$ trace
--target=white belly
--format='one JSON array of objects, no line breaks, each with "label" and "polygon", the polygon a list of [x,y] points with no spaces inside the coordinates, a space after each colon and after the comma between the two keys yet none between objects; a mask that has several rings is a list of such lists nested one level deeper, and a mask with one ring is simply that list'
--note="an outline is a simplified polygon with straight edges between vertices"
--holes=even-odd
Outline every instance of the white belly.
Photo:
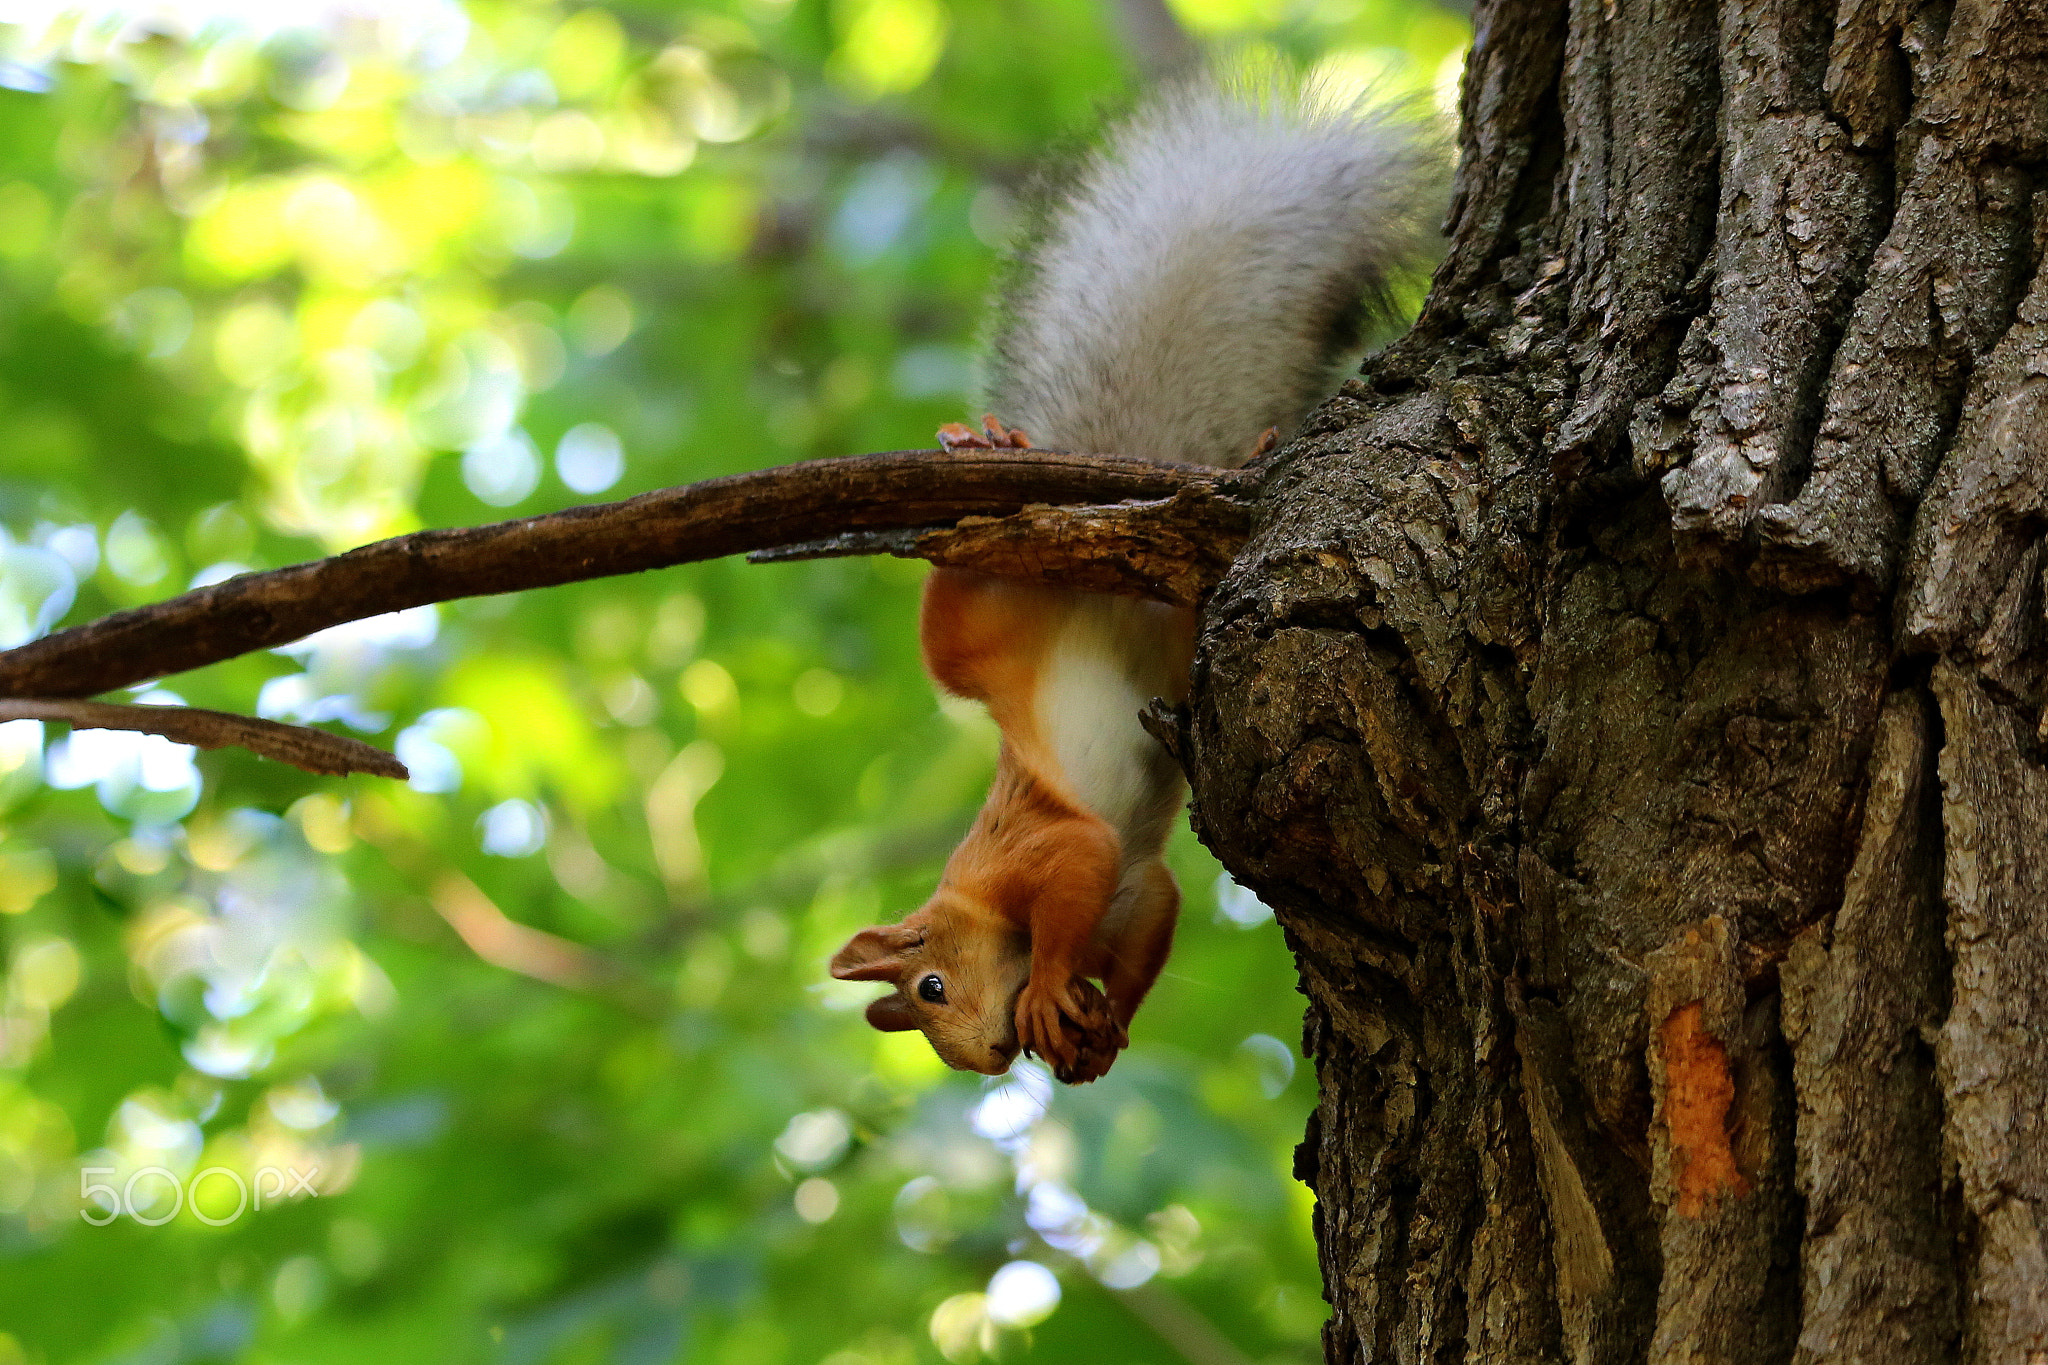
[{"label": "white belly", "polygon": [[1176,763],[1141,726],[1137,715],[1156,696],[1178,701],[1185,695],[1184,659],[1175,643],[1178,627],[1173,608],[1149,602],[1092,595],[1078,598],[1075,610],[1061,628],[1038,688],[1036,722],[1071,794],[1116,829],[1124,841],[1126,865],[1156,856],[1180,803],[1181,779]]}]

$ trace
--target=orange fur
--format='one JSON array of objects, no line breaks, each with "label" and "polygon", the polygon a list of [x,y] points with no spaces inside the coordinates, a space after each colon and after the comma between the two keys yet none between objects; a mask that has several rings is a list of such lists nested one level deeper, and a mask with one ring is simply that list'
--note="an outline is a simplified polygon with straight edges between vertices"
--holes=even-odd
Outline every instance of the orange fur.
[{"label": "orange fur", "polygon": [[[932,900],[898,925],[862,931],[833,961],[836,977],[894,981],[898,991],[870,1010],[877,1027],[919,1027],[949,1065],[999,1073],[1021,1047],[1045,1058],[1063,1080],[1090,1080],[1106,1071],[1169,952],[1180,897],[1159,855],[1179,797],[1179,777],[1162,761],[1147,767],[1148,797],[1123,832],[1087,804],[1059,760],[1059,735],[1043,733],[1041,702],[1061,640],[1089,599],[1064,589],[942,568],[928,580],[920,623],[927,670],[946,691],[984,702],[1004,737],[988,802],[948,863]],[[1192,613],[1132,607],[1141,628],[1127,646],[1147,653],[1132,673],[1179,695],[1192,647]],[[1094,719],[1053,713],[1051,724],[1091,725]],[[935,976],[943,1000],[926,999],[919,988]]]}]

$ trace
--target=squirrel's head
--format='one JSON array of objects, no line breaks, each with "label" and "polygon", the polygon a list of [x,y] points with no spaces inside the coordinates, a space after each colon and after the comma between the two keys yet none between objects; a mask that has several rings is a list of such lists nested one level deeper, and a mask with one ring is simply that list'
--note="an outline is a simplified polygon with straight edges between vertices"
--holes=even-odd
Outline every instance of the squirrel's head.
[{"label": "squirrel's head", "polygon": [[870,927],[857,933],[831,960],[831,975],[842,980],[890,981],[896,989],[869,1004],[867,1021],[879,1031],[921,1030],[948,1067],[993,1075],[1005,1073],[1020,1049],[1015,1022],[1016,1001],[1030,973],[1029,939],[998,916],[943,888],[927,905],[897,924]]}]

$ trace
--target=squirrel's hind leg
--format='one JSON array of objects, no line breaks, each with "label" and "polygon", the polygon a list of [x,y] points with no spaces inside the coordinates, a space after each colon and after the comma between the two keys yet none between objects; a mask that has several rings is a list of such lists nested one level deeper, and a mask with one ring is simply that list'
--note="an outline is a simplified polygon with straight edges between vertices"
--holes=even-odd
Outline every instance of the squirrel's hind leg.
[{"label": "squirrel's hind leg", "polygon": [[1031,449],[1031,438],[1021,428],[1007,427],[992,414],[983,414],[983,431],[977,432],[964,423],[945,423],[938,429],[937,440],[943,450],[1012,448],[1017,449]]},{"label": "squirrel's hind leg", "polygon": [[1131,909],[1109,954],[1104,980],[1109,1005],[1117,1026],[1119,1048],[1129,1044],[1128,1027],[1170,956],[1180,905],[1178,885],[1163,861],[1154,859],[1141,868]]}]

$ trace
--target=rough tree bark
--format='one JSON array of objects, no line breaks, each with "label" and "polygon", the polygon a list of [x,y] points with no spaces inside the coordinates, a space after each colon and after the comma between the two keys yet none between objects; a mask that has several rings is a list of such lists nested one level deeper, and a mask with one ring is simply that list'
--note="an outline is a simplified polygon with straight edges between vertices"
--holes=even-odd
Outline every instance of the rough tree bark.
[{"label": "rough tree bark", "polygon": [[1274,905],[1299,958],[1322,1096],[1297,1164],[1317,1194],[1331,1361],[2048,1362],[2048,367],[2048,0],[1480,0],[1449,247],[1418,328],[1376,359],[1267,471],[1252,541],[1207,604],[1192,702],[1155,722],[1191,770],[1196,828],[1236,876]]}]

